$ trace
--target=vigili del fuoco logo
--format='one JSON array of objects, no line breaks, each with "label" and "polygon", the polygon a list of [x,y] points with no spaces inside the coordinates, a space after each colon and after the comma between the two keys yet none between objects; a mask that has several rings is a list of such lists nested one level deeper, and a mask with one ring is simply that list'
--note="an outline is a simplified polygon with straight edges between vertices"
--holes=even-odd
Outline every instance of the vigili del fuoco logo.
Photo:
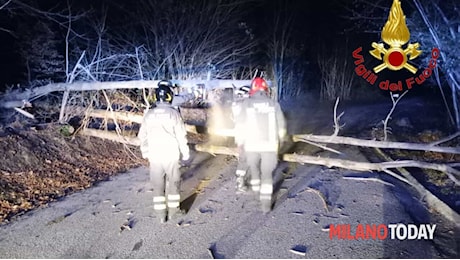
[{"label": "vigili del fuoco logo", "polygon": [[[372,42],[371,47],[374,48],[368,52],[376,59],[383,62],[376,66],[371,71],[364,66],[364,58],[361,53],[364,48],[360,47],[353,51],[352,55],[355,60],[355,73],[359,76],[366,80],[369,84],[374,85],[378,82],[379,88],[383,90],[396,91],[400,91],[412,89],[416,85],[421,85],[426,79],[430,77],[437,64],[437,60],[440,54],[438,48],[433,48],[431,52],[431,58],[426,69],[417,74],[418,69],[409,63],[409,61],[415,59],[421,54],[420,43],[410,43],[410,33],[406,23],[405,16],[401,7],[401,2],[398,0],[394,0],[386,23],[381,32],[381,36],[383,43]],[[396,82],[390,82],[390,80],[378,80],[378,73],[386,69],[397,71],[404,69],[415,75]]]}]

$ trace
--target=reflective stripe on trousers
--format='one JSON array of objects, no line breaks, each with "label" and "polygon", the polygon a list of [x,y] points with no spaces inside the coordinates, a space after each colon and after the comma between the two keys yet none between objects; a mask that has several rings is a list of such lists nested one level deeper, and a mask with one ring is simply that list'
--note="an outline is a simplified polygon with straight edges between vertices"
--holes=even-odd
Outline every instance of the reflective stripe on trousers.
[{"label": "reflective stripe on trousers", "polygon": [[166,208],[166,200],[165,196],[154,196],[153,199],[154,206],[154,210],[165,210]]},{"label": "reflective stripe on trousers", "polygon": [[263,200],[271,200],[273,191],[273,185],[271,184],[263,184],[261,185],[260,194],[260,199]]},{"label": "reflective stripe on trousers", "polygon": [[253,191],[258,191],[260,190],[260,186],[261,180],[259,179],[252,179],[250,180],[250,184],[251,186]]},{"label": "reflective stripe on trousers", "polygon": [[153,192],[154,210],[164,211],[168,208],[179,208],[180,202],[179,188],[180,184],[180,174],[178,162],[175,160],[170,161],[150,161],[150,176],[153,186]]},{"label": "reflective stripe on trousers", "polygon": [[172,194],[167,196],[167,204],[168,208],[178,208],[180,204],[180,195],[178,194]]}]

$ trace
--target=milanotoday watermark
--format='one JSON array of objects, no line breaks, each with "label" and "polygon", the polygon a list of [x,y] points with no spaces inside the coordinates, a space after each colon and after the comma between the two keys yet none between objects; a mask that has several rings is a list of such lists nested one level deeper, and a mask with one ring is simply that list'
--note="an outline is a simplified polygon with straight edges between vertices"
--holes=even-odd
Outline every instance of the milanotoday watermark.
[{"label": "milanotoday watermark", "polygon": [[436,227],[436,224],[422,224],[418,225],[412,224],[359,224],[355,226],[348,224],[331,224],[329,227],[329,237],[332,241],[333,239],[346,240],[383,240],[387,239],[398,240],[433,240]]}]

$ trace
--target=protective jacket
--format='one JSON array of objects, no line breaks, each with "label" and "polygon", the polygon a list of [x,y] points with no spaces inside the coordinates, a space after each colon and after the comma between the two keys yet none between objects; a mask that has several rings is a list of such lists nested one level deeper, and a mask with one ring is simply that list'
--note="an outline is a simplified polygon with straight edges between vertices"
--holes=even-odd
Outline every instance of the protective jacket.
[{"label": "protective jacket", "polygon": [[279,143],[286,133],[286,122],[282,111],[278,102],[270,98],[263,92],[258,92],[249,98],[243,100],[239,105],[240,112],[235,121],[235,140],[238,146],[243,146],[246,152],[278,152]]},{"label": "protective jacket", "polygon": [[184,155],[185,154],[189,155],[189,149],[187,145],[186,132],[185,126],[179,112],[167,103],[160,103],[153,109],[148,111],[144,117],[138,136],[140,140],[140,145],[141,152],[144,158],[148,158],[150,161],[155,160],[180,160],[180,154]]}]

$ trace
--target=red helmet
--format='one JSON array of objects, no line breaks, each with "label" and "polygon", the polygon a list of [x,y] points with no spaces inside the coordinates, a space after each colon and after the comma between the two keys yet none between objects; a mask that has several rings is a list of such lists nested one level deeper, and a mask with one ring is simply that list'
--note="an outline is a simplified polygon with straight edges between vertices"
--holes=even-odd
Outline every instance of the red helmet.
[{"label": "red helmet", "polygon": [[254,78],[251,84],[251,88],[249,92],[249,96],[251,96],[255,94],[255,93],[259,91],[263,91],[267,93],[268,95],[269,91],[267,82],[263,79],[259,77],[255,77],[257,78]]}]

